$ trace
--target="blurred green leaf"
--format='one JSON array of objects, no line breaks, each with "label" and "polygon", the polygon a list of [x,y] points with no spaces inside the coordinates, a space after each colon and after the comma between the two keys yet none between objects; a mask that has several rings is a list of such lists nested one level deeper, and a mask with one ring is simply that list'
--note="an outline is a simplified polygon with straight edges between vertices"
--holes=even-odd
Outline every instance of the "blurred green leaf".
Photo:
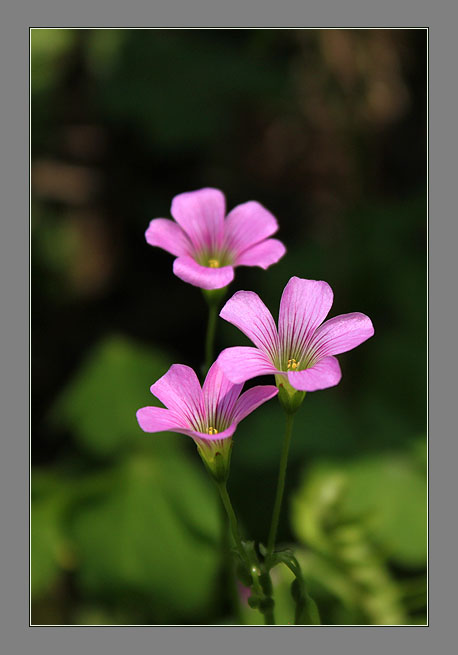
[{"label": "blurred green leaf", "polygon": [[42,470],[35,470],[32,478],[31,499],[31,594],[33,598],[45,595],[50,592],[64,569],[72,569],[75,563],[74,554],[64,528],[64,513],[67,506],[68,497],[65,483],[53,472]]},{"label": "blurred green leaf", "polygon": [[428,443],[426,435],[412,441],[412,445],[411,447],[413,455],[414,460],[418,463],[418,465],[425,474],[427,474],[428,456]]},{"label": "blurred green leaf", "polygon": [[76,513],[72,528],[79,562],[77,577],[78,583],[86,596],[96,597],[112,596],[120,598],[138,595],[147,602],[150,613],[163,618],[183,614],[190,616],[201,611],[212,599],[220,555],[216,546],[218,526],[217,500],[214,490],[203,474],[178,451],[166,456],[141,454],[131,457],[118,468],[111,493],[84,505]]},{"label": "blurred green leaf", "polygon": [[129,625],[131,617],[117,613],[111,613],[104,608],[96,605],[87,605],[78,609],[75,616],[75,624],[80,625],[120,625],[124,624]]},{"label": "blurred green leaf", "polygon": [[306,574],[315,578],[332,593],[337,595],[345,607],[345,616],[334,617],[334,621],[350,620],[353,612],[353,622],[376,624],[405,624],[406,616],[401,600],[401,591],[386,564],[379,543],[375,538],[371,527],[372,505],[356,504],[350,492],[352,488],[352,463],[346,465],[328,464],[313,467],[306,480],[293,500],[293,527],[305,545],[312,549],[310,555],[298,558]]},{"label": "blurred green leaf", "polygon": [[56,554],[58,546],[62,537],[58,520],[58,515],[55,504],[41,501],[32,505],[31,536],[31,592],[33,596],[48,592],[58,577],[59,571],[59,566]]},{"label": "blurred green leaf", "polygon": [[344,492],[348,483],[344,472],[336,466],[321,462],[313,465],[303,477],[302,483],[292,498],[291,522],[293,530],[302,542],[319,551],[328,551],[328,539],[327,530],[330,525],[330,517],[335,518]]},{"label": "blurred green leaf", "polygon": [[380,455],[353,462],[348,468],[350,479],[347,498],[348,508],[356,512],[369,512],[370,516],[368,525],[372,535],[390,559],[400,564],[414,567],[425,565],[427,552],[426,512],[427,508],[426,477],[421,469],[405,455]]},{"label": "blurred green leaf", "polygon": [[423,468],[408,454],[381,454],[344,462],[315,465],[307,476],[304,485],[295,496],[293,503],[293,524],[297,534],[303,539],[316,545],[322,545],[323,537],[321,533],[314,534],[313,530],[321,525],[320,516],[331,507],[333,502],[342,494],[344,511],[353,516],[364,516],[369,533],[388,558],[402,565],[415,567],[424,565],[426,561],[426,510],[427,506],[426,479]]},{"label": "blurred green leaf", "polygon": [[99,343],[87,357],[74,377],[58,399],[52,413],[52,421],[71,429],[81,447],[89,453],[96,456],[108,456],[120,451],[122,447],[144,436],[137,424],[135,414],[140,407],[159,404],[149,391],[149,387],[168,369],[170,361],[164,353],[137,344],[123,337],[111,336]]},{"label": "blurred green leaf", "polygon": [[353,582],[342,568],[337,566],[331,561],[310,550],[296,549],[296,555],[304,572],[308,577],[313,597],[317,598],[320,608],[325,602],[326,596],[330,593],[334,596],[339,599],[339,604],[348,612],[353,614],[353,624],[361,621],[361,613],[358,609],[358,590]]}]

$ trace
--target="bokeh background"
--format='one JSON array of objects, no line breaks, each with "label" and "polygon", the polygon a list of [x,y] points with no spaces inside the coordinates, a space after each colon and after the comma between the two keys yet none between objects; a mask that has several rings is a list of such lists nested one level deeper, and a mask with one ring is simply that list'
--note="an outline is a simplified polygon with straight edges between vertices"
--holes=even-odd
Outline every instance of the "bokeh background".
[{"label": "bokeh background", "polygon": [[[327,624],[425,624],[426,618],[426,188],[427,32],[422,29],[286,29],[206,30],[35,29],[31,30],[32,346],[31,576],[32,624],[205,624],[258,623],[261,617],[243,603],[236,614],[220,558],[220,507],[191,439],[175,434],[145,435],[136,424],[135,410],[154,402],[148,387],[175,362],[201,367],[207,312],[201,292],[172,275],[172,255],[146,245],[143,234],[151,218],[168,216],[173,195],[210,185],[224,190],[229,208],[253,198],[277,216],[288,255],[271,269],[239,268],[230,290],[255,289],[276,315],[282,289],[292,275],[329,281],[336,297],[331,315],[361,310],[373,319],[376,336],[354,351],[339,356],[344,376],[338,387],[309,395],[296,419],[279,541],[294,545],[311,591]],[[229,490],[247,536],[265,543],[272,507],[283,426],[283,415],[275,399],[246,419],[236,433]],[[292,622],[288,573],[274,569],[278,621]],[[249,342],[232,325],[218,322],[217,349]]]}]

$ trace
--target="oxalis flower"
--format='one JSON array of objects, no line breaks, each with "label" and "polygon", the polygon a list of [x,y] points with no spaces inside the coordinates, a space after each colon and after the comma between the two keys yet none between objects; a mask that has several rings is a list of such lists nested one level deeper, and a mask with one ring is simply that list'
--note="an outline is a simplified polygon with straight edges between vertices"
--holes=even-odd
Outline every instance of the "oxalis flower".
[{"label": "oxalis flower", "polygon": [[279,240],[268,238],[278,230],[277,219],[257,201],[250,201],[237,206],[225,217],[226,208],[225,197],[220,190],[212,188],[205,188],[180,194],[172,198],[171,213],[176,222],[163,218],[157,218],[151,221],[145,234],[146,240],[150,245],[159,247],[176,256],[173,266],[174,275],[195,286],[205,289],[217,289],[225,287],[234,279],[234,266],[258,266],[265,269],[279,260],[286,251],[285,247]]},{"label": "oxalis flower", "polygon": [[276,376],[277,385],[292,394],[296,391],[314,391],[334,386],[340,382],[341,372],[338,361],[334,355],[353,349],[374,334],[373,322],[365,315],[358,312],[337,316],[323,323],[332,305],[333,299],[332,289],[326,282],[292,277],[284,289],[280,303],[278,331],[271,313],[256,293],[249,291],[239,291],[228,300],[220,312],[220,317],[238,327],[257,347],[232,347],[222,351],[217,360],[226,376],[236,384],[257,376],[271,373]]},{"label": "oxalis flower", "polygon": [[138,410],[136,416],[141,429],[150,433],[168,431],[180,433],[190,436],[196,443],[200,454],[210,473],[218,480],[225,480],[228,474],[233,435],[239,422],[261,405],[278,393],[278,389],[273,385],[253,387],[240,395],[244,383],[234,384],[227,379],[216,361],[211,367],[201,388],[196,374],[192,368],[179,364],[172,365],[165,375],[151,386],[151,393],[167,407],[145,407]]}]

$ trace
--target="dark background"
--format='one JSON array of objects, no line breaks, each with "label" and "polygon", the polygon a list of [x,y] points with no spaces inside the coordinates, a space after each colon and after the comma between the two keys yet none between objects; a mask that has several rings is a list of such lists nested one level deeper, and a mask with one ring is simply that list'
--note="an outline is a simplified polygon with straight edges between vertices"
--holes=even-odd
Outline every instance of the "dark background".
[{"label": "dark background", "polygon": [[[308,395],[295,426],[279,541],[294,543],[324,623],[425,623],[426,555],[426,30],[238,30],[113,30],[33,29],[31,39],[32,261],[32,623],[211,624],[259,621],[256,613],[244,607],[237,617],[221,573],[218,544],[219,514],[217,501],[191,440],[172,434],[146,435],[136,426],[135,409],[155,402],[147,389],[175,361],[200,369],[208,310],[200,292],[172,275],[172,255],[147,245],[143,234],[151,218],[168,216],[173,195],[211,185],[225,191],[228,208],[254,198],[276,215],[288,254],[270,269],[238,268],[231,288],[256,290],[276,316],[281,292],[291,275],[328,281],[336,294],[331,315],[361,310],[372,318],[376,336],[353,352],[339,356],[344,378],[338,387]],[[275,400],[246,419],[237,429],[229,488],[246,535],[265,542],[272,506],[284,418]],[[287,574],[276,569],[278,617],[291,622]],[[219,320],[216,350],[247,342],[238,330]]]}]

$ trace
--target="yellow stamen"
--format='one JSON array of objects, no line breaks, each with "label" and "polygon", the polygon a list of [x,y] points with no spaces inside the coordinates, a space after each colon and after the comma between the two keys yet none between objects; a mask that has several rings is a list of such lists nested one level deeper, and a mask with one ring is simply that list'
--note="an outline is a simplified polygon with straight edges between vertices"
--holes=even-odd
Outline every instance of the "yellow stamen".
[{"label": "yellow stamen", "polygon": [[214,434],[218,434],[218,430],[212,427],[209,427],[208,430],[208,434],[212,435]]},{"label": "yellow stamen", "polygon": [[299,367],[300,363],[301,362],[297,362],[296,359],[292,358],[288,360],[287,365],[287,370],[291,370],[289,369],[295,370]]},{"label": "yellow stamen", "polygon": [[208,262],[208,266],[211,268],[218,268],[220,265],[219,260],[215,259],[209,259]]}]

